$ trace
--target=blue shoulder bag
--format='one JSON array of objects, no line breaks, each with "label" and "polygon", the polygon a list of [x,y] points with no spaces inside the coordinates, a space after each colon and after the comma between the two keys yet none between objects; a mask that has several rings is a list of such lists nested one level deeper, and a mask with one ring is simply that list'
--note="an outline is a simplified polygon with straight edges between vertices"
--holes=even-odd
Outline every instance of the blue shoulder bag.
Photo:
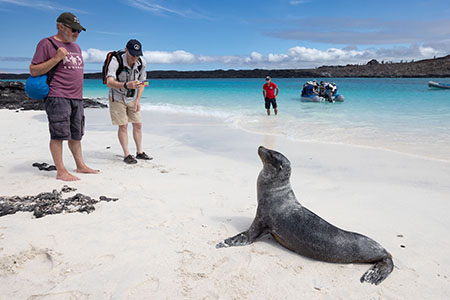
[{"label": "blue shoulder bag", "polygon": [[[46,74],[34,77],[30,75],[26,81],[25,87],[25,91],[28,96],[33,99],[40,100],[46,98],[49,92],[49,85],[56,71],[56,69],[60,62],[59,62]],[[58,48],[50,38],[48,39],[57,51]]]}]

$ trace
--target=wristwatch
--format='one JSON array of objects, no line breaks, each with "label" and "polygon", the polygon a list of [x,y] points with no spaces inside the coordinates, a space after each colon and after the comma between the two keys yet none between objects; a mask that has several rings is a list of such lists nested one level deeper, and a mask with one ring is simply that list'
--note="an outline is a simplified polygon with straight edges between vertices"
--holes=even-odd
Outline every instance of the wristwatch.
[{"label": "wristwatch", "polygon": [[129,89],[127,87],[127,82],[128,81],[124,82],[123,86],[125,89]]}]

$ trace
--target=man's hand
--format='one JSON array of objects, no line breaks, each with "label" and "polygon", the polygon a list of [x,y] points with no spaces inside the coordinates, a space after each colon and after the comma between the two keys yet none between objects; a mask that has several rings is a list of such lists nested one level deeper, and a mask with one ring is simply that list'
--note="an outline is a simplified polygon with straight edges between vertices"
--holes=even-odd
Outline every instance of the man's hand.
[{"label": "man's hand", "polygon": [[63,59],[68,55],[68,51],[63,47],[59,47],[56,53],[53,57],[46,61],[42,63],[38,64],[30,64],[29,68],[30,70],[30,75],[35,76],[39,76],[47,73],[56,65]]},{"label": "man's hand", "polygon": [[141,107],[140,105],[140,101],[136,101],[135,106],[135,112],[139,112]]},{"label": "man's hand", "polygon": [[56,52],[55,56],[58,60],[59,61],[63,59],[68,55],[68,51],[63,47],[59,47],[57,50],[57,54]]},{"label": "man's hand", "polygon": [[130,89],[135,89],[139,88],[141,83],[140,82],[139,80],[133,80],[135,81],[131,81],[127,82],[127,88]]}]

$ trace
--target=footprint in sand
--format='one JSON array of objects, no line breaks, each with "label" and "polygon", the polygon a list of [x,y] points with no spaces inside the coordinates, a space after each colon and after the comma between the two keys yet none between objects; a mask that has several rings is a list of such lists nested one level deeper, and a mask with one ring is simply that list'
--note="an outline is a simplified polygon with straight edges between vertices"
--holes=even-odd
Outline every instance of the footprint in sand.
[{"label": "footprint in sand", "polygon": [[115,256],[111,254],[105,254],[107,255],[100,256],[92,259],[83,263],[75,264],[70,266],[70,268],[69,268],[64,271],[64,275],[73,274],[80,274],[84,272],[92,270],[103,265],[107,265],[111,263],[110,262],[114,260]]},{"label": "footprint in sand", "polygon": [[155,294],[159,289],[160,283],[159,279],[156,277],[152,276],[151,278],[140,283],[132,287],[127,293],[125,297],[125,299],[149,299],[150,296]]},{"label": "footprint in sand", "polygon": [[198,253],[185,249],[176,253],[181,254],[180,266],[177,270],[178,275],[179,274],[182,291],[183,296],[188,297],[192,291],[194,286],[198,286],[198,282],[208,280],[210,269],[205,266],[206,257],[202,254]]},{"label": "footprint in sand", "polygon": [[[41,291],[50,291],[60,282],[64,280],[64,275],[60,273],[59,266],[61,264],[54,253],[48,249],[42,249],[32,248],[16,254],[0,258],[0,276],[4,285],[1,289],[1,293],[8,299],[24,299],[27,292],[24,288],[26,285],[28,291],[34,291],[30,294],[36,295]],[[70,299],[58,297],[52,299]],[[76,298],[71,299],[84,299],[80,297]],[[42,299],[50,299],[43,296]]]},{"label": "footprint in sand", "polygon": [[211,270],[213,271],[219,268],[223,265],[227,263],[230,259],[229,257],[223,257],[221,258],[212,265]]},{"label": "footprint in sand", "polygon": [[19,254],[13,255],[8,256],[0,259],[0,276],[11,274],[16,274],[20,271],[26,270],[30,276],[38,276],[43,273],[47,272],[53,269],[53,260],[51,251],[48,249],[40,249],[32,248],[32,249],[20,252]]},{"label": "footprint in sand", "polygon": [[163,174],[172,172],[172,171],[176,169],[170,168],[165,167],[167,166],[161,165],[153,165],[152,168],[156,168],[160,173],[164,173]]},{"label": "footprint in sand", "polygon": [[163,165],[155,164],[153,162],[149,161],[150,162],[145,162],[140,160],[137,164],[130,165],[126,165],[123,161],[123,156],[119,155],[114,155],[115,159],[114,160],[116,164],[124,164],[124,165],[129,168],[147,168],[156,169],[161,173],[163,174],[172,172],[172,171],[176,169],[172,168],[167,168],[167,167]]},{"label": "footprint in sand", "polygon": [[80,291],[67,291],[65,292],[55,293],[36,295],[34,295],[26,299],[29,300],[59,300],[74,300],[72,299],[81,300],[86,300],[90,299],[90,295],[82,292]]}]

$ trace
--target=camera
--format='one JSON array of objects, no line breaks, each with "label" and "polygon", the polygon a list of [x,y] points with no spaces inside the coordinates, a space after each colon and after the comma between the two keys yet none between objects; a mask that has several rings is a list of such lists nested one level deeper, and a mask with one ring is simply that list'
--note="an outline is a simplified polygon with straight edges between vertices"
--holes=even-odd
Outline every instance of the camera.
[{"label": "camera", "polygon": [[134,97],[136,90],[134,89],[127,89],[126,97]]}]

